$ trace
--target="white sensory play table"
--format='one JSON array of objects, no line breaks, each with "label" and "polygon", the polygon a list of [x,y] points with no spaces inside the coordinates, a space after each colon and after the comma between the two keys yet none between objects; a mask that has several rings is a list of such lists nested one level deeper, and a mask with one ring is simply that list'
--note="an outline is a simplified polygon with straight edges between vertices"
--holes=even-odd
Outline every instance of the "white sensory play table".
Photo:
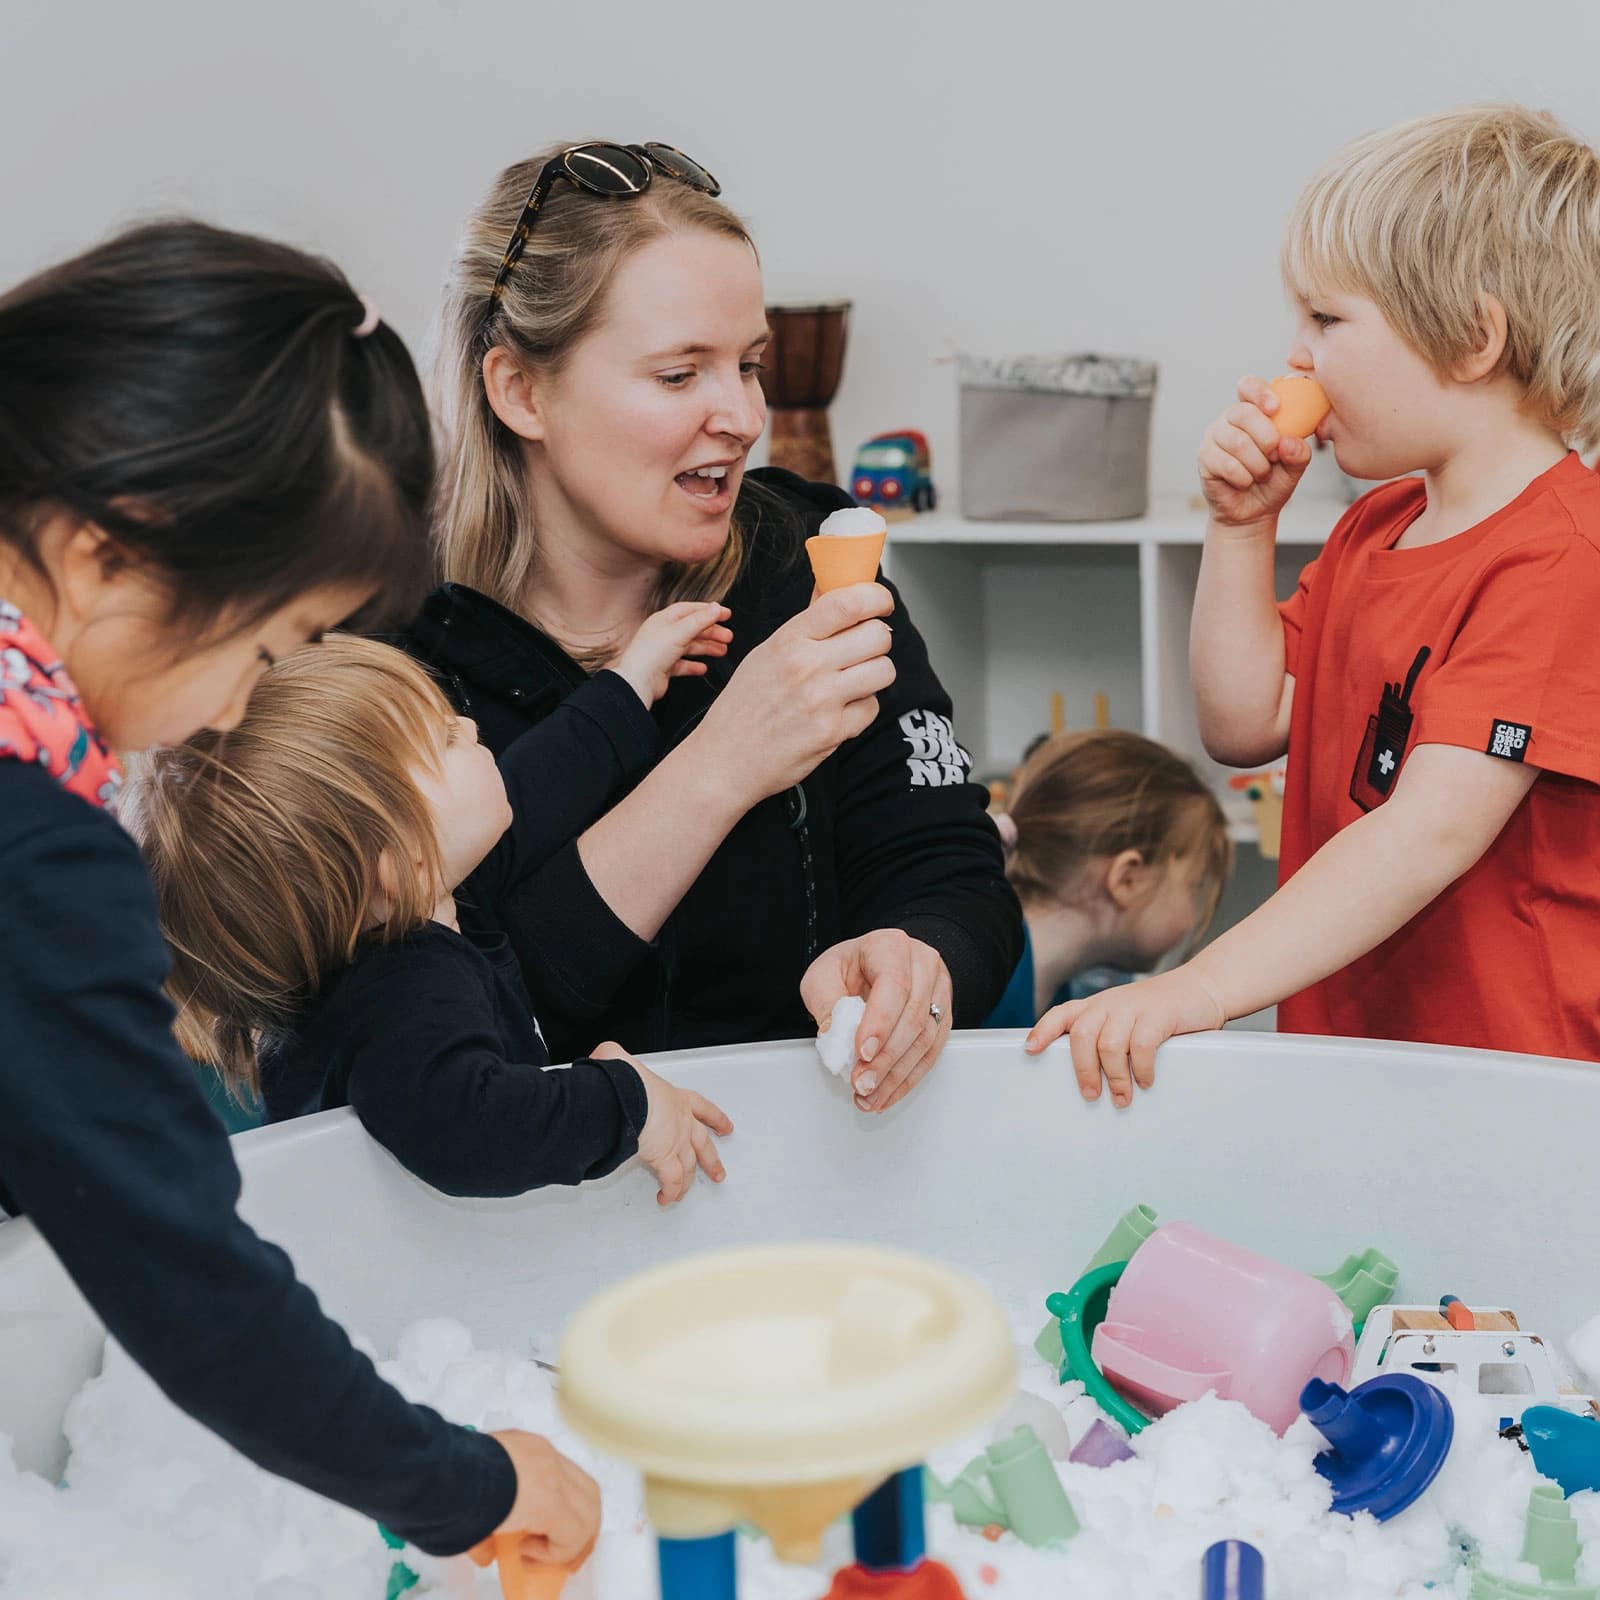
[{"label": "white sensory play table", "polygon": [[[480,1343],[552,1359],[564,1321],[600,1286],[692,1250],[775,1241],[836,1238],[912,1248],[974,1272],[1013,1302],[1066,1289],[1113,1222],[1137,1201],[1310,1272],[1328,1272],[1348,1253],[1373,1244],[1400,1264],[1400,1299],[1434,1303],[1442,1293],[1519,1310],[1523,1327],[1560,1340],[1600,1310],[1596,1217],[1600,1217],[1600,1069],[1582,1063],[1418,1046],[1227,1033],[1179,1039],[1162,1050],[1157,1087],[1124,1112],[1081,1102],[1060,1046],[1039,1061],[1022,1055],[1020,1032],[957,1033],[934,1074],[888,1116],[862,1117],[805,1041],[661,1056],[661,1071],[721,1102],[738,1127],[723,1147],[730,1178],[662,1212],[647,1174],[627,1170],[599,1183],[505,1200],[455,1200],[428,1189],[367,1138],[350,1112],[327,1113],[237,1137],[248,1218],[287,1250],[330,1312],[386,1349],[410,1321],[441,1314],[466,1322]],[[52,1475],[59,1467],[65,1402],[98,1366],[104,1334],[28,1222],[0,1224],[0,1431],[11,1436],[19,1463]]]}]

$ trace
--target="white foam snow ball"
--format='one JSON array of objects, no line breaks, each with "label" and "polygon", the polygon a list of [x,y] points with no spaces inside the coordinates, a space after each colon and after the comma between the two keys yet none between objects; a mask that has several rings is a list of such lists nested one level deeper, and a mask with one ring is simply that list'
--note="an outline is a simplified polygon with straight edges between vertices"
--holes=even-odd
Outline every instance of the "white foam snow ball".
[{"label": "white foam snow ball", "polygon": [[817,1035],[816,1048],[823,1063],[832,1074],[839,1076],[847,1072],[856,1059],[855,1044],[856,1034],[866,1008],[866,1001],[860,997],[845,995],[835,1002],[828,1028]]},{"label": "white foam snow ball", "polygon": [[885,532],[887,527],[885,519],[877,512],[867,507],[851,507],[832,512],[822,523],[819,529],[819,536],[838,537],[863,537],[876,535]]}]

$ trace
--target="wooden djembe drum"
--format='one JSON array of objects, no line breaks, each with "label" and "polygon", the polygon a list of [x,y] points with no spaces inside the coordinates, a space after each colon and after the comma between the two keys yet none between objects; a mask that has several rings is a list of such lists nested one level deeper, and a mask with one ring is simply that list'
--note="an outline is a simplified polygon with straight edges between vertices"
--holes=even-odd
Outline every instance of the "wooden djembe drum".
[{"label": "wooden djembe drum", "polygon": [[767,317],[772,334],[761,379],[771,418],[770,462],[813,481],[837,482],[827,408],[834,398],[842,376],[850,301],[829,304],[767,307]]}]

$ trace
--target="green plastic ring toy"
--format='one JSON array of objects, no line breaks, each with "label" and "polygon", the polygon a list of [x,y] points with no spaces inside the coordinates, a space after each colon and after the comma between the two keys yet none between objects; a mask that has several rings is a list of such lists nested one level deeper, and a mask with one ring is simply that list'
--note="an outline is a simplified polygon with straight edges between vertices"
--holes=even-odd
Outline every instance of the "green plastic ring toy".
[{"label": "green plastic ring toy", "polygon": [[1131,1436],[1148,1427],[1149,1420],[1117,1392],[1095,1364],[1090,1353],[1093,1334],[1104,1319],[1112,1290],[1127,1268],[1127,1261],[1106,1264],[1082,1276],[1069,1292],[1051,1294],[1046,1301],[1047,1310],[1058,1318],[1064,1355],[1059,1381],[1078,1380],[1106,1414]]}]

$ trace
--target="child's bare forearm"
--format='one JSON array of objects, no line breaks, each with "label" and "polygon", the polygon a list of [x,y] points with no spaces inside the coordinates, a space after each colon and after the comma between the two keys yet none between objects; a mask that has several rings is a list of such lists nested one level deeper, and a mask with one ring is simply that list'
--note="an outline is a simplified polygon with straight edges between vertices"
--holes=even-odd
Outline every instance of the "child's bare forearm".
[{"label": "child's bare forearm", "polygon": [[1274,596],[1273,538],[1270,527],[1250,532],[1212,524],[1207,530],[1191,627],[1190,668],[1202,741],[1213,758],[1230,765],[1249,766],[1277,760],[1287,747],[1287,701],[1283,631]]},{"label": "child's bare forearm", "polygon": [[1371,950],[1428,904],[1449,881],[1412,829],[1393,827],[1384,807],[1341,831],[1256,912],[1207,947],[1194,960],[1195,973],[1214,990],[1228,1017],[1242,1016],[1276,1003],[1329,976]]},{"label": "child's bare forearm", "polygon": [[1296,993],[1371,951],[1410,920],[1479,859],[1525,796],[1538,772],[1462,749],[1433,745],[1415,750],[1391,801],[1339,831],[1257,911],[1193,958],[1193,973],[1215,991],[1229,1017],[1245,1015]]}]

